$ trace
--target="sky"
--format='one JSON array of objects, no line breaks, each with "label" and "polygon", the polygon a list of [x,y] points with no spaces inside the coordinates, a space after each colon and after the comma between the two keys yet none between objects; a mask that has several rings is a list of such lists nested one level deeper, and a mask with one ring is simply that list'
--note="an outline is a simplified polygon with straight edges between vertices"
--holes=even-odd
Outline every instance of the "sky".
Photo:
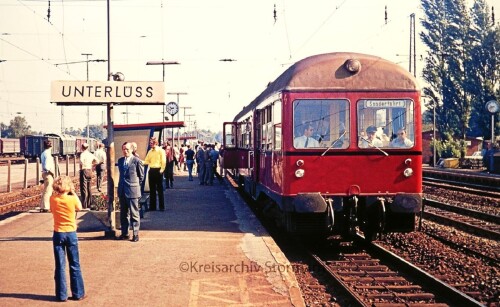
[{"label": "sky", "polygon": [[[179,103],[180,111],[176,120],[185,120],[190,129],[221,130],[223,121],[231,121],[237,113],[263,91],[266,85],[295,62],[312,55],[333,52],[356,52],[376,55],[397,63],[408,69],[410,42],[410,15],[415,13],[417,34],[416,55],[417,76],[421,71],[423,63],[419,58],[426,53],[418,35],[421,30],[420,19],[424,17],[418,0],[226,0],[110,0],[109,21],[110,70],[114,73],[121,72],[127,81],[165,81],[166,102],[174,101]],[[50,82],[56,80],[81,80],[107,81],[108,63],[96,60],[108,60],[108,24],[106,0],[0,0],[0,122],[7,124],[17,115],[24,116],[33,130],[48,133],[61,132],[61,127],[77,129],[89,125],[106,124],[106,108],[102,106],[67,106],[63,108],[50,103]],[[114,111],[115,124],[157,122],[164,120],[162,106],[115,106]],[[180,65],[146,65],[147,61],[176,61]],[[488,4],[500,10],[500,0],[488,0]]]}]

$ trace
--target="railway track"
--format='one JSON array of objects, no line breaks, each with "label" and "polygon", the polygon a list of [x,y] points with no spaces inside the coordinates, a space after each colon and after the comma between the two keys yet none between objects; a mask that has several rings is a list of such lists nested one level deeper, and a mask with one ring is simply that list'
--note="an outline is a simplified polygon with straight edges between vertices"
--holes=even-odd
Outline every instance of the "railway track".
[{"label": "railway track", "polygon": [[[27,211],[39,207],[41,199],[42,186],[34,186],[34,187],[15,192],[7,193],[2,194],[3,199],[0,203],[0,219],[3,216],[12,212],[21,211]],[[73,182],[77,191],[79,190],[79,177],[73,177]],[[95,184],[95,176],[92,177],[92,186],[96,185]],[[107,183],[107,181],[103,181],[104,187]]]},{"label": "railway track", "polygon": [[[500,192],[491,191],[480,189],[476,186],[476,188],[461,185],[461,183],[459,182],[447,181],[446,183],[433,180],[432,178],[426,178],[422,181],[424,186],[428,186],[441,188],[449,190],[462,192],[480,196],[485,197],[489,197],[500,200]],[[485,186],[486,190],[490,188],[490,186]]]},{"label": "railway track", "polygon": [[355,301],[358,306],[432,306],[436,307],[453,305],[468,306],[483,306],[479,302],[425,272],[374,242],[366,247],[344,242],[333,251],[308,252],[312,259],[329,274],[334,283],[342,287],[349,296]]},{"label": "railway track", "polygon": [[474,190],[478,190],[484,192],[491,192],[500,193],[500,176],[479,173],[458,171],[449,171],[437,169],[423,169],[423,178],[424,182],[430,182],[450,185],[460,187],[465,187]]},{"label": "railway track", "polygon": [[424,202],[425,208],[423,215],[424,218],[435,221],[441,224],[448,225],[476,235],[495,240],[500,240],[500,217],[477,211],[452,205],[426,199]]},{"label": "railway track", "polygon": [[16,200],[0,205],[0,215],[8,213],[14,211],[25,211],[39,206],[41,198],[41,194],[37,194],[39,195],[30,196],[19,200]]}]

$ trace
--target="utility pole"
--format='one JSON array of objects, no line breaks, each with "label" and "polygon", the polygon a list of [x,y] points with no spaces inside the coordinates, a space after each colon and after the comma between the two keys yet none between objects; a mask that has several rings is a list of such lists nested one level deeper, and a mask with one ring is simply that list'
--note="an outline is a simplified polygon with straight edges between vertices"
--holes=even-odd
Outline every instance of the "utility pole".
[{"label": "utility pole", "polygon": [[[416,51],[415,24],[415,15],[413,12],[410,16],[410,40],[409,61],[409,71],[412,72],[412,61],[413,63],[413,74],[416,78]],[[413,60],[412,58],[413,55]]]},{"label": "utility pole", "polygon": [[[179,65],[181,64],[177,61],[167,61],[162,59],[161,61],[149,61],[145,64],[148,65],[162,65],[162,81],[165,82],[165,65]],[[162,114],[163,112],[162,118],[162,122],[165,122],[166,119],[165,112],[166,105],[163,105]],[[165,134],[165,130],[163,128],[162,132],[162,136],[163,138]],[[173,140],[172,138],[172,142],[173,144]]]},{"label": "utility pole", "polygon": [[[186,109],[190,109],[193,107],[181,107],[183,110],[183,122],[185,122],[186,116]],[[184,128],[184,132],[186,132],[186,125]],[[186,143],[186,140],[184,140],[184,143]],[[180,147],[180,144],[179,145]]]},{"label": "utility pole", "polygon": [[[179,96],[182,95],[186,95],[189,93],[183,92],[169,92],[166,94],[171,95],[177,95],[177,104],[179,107],[180,108],[179,100]],[[180,126],[178,129],[178,143],[180,147]],[[172,147],[173,145],[174,139],[173,133],[173,129],[175,128],[172,128]],[[177,113],[177,119],[179,122],[179,113]],[[172,115],[172,120],[173,122],[174,118]]]},{"label": "utility pole", "polygon": [[[93,55],[89,53],[82,53],[82,55],[86,56],[86,72],[87,72],[86,76],[86,80],[89,81],[89,56]],[[87,143],[91,142],[90,141],[89,132],[89,107],[87,104],[86,116],[87,114]]]}]

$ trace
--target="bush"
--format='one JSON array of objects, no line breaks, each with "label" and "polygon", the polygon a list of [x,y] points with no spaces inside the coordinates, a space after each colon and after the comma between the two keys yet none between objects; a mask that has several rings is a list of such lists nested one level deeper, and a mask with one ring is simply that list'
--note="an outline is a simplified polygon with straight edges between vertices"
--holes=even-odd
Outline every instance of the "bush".
[{"label": "bush", "polygon": [[445,140],[440,142],[440,141],[433,140],[431,144],[431,150],[433,151],[436,145],[436,150],[437,160],[440,158],[462,158],[465,156],[466,150],[465,142],[462,140],[455,140],[449,135],[445,135]]},{"label": "bush", "polygon": [[91,208],[92,210],[101,211],[107,211],[108,209],[108,196],[103,193],[98,194],[92,195]]}]

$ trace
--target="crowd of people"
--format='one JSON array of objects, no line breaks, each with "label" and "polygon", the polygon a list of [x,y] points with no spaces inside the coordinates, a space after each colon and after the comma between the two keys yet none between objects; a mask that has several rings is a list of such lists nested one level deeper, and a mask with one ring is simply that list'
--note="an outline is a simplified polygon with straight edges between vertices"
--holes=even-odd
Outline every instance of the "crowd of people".
[{"label": "crowd of people", "polygon": [[[140,225],[139,202],[142,195],[142,186],[145,176],[145,165],[149,168],[148,182],[150,191],[149,211],[165,210],[164,187],[169,189],[173,188],[175,170],[188,172],[188,181],[194,181],[194,175],[198,175],[199,185],[212,185],[215,177],[222,184],[223,164],[222,154],[224,148],[216,144],[205,144],[199,141],[193,149],[188,143],[179,148],[166,142],[163,146],[159,146],[157,138],[153,137],[149,139],[149,151],[142,161],[137,152],[137,144],[133,142],[126,142],[122,144],[122,156],[116,163],[119,173],[117,195],[120,207],[121,234],[117,239],[138,242]],[[54,160],[51,153],[52,145],[51,140],[46,140],[41,158],[42,174],[44,185],[40,207],[41,212],[51,212],[54,220],[53,239],[53,247],[55,262],[55,293],[57,301],[80,300],[86,298],[83,279],[79,261],[78,241],[76,233],[76,212],[91,208],[92,196],[91,181],[94,169],[96,172],[96,189],[101,191],[106,162],[106,153],[104,149],[104,144],[99,144],[97,150],[92,154],[87,143],[82,144],[82,153],[80,157],[80,198],[76,193],[72,179],[67,176],[56,176],[56,170]],[[70,287],[72,296],[68,298],[65,268],[67,258],[70,271]],[[132,227],[132,239],[128,233]],[[216,169],[220,165],[220,174]]]}]

